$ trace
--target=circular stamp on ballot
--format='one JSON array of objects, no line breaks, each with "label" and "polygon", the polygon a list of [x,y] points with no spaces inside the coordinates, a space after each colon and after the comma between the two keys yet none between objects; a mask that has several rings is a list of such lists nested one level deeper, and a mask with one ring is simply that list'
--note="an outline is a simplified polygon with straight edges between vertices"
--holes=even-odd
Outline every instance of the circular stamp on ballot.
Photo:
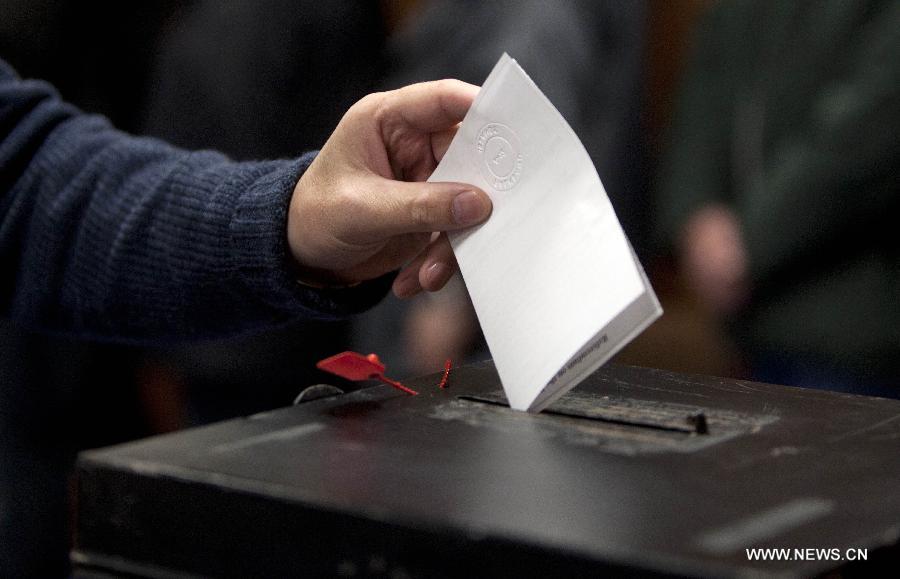
[{"label": "circular stamp on ballot", "polygon": [[523,166],[523,157],[518,139],[513,131],[507,126],[497,123],[491,123],[484,126],[479,132],[476,140],[475,147],[482,174],[494,190],[503,191],[511,189],[519,182]]}]

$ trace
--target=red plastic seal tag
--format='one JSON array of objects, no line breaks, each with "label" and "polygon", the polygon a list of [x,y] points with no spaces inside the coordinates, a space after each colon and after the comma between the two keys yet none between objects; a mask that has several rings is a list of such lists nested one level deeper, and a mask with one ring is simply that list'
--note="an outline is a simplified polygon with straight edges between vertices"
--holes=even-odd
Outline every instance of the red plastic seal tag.
[{"label": "red plastic seal tag", "polygon": [[385,367],[376,354],[372,353],[367,356],[354,352],[347,351],[322,360],[316,364],[317,368],[331,373],[352,381],[357,381],[369,379],[375,379],[383,382],[410,395],[417,395],[417,392],[396,381],[384,376]]},{"label": "red plastic seal tag", "polygon": [[324,359],[316,364],[317,368],[352,381],[359,381],[369,379],[378,379],[385,372],[385,366],[374,353],[367,356],[351,351],[346,351]]},{"label": "red plastic seal tag", "polygon": [[[358,381],[371,379],[378,380],[411,395],[417,395],[418,393],[399,382],[384,376],[385,367],[376,354],[363,355],[352,351],[346,351],[319,361],[316,365],[319,369],[352,381]],[[446,359],[443,376],[438,386],[442,389],[446,388],[451,368],[451,359]]]}]

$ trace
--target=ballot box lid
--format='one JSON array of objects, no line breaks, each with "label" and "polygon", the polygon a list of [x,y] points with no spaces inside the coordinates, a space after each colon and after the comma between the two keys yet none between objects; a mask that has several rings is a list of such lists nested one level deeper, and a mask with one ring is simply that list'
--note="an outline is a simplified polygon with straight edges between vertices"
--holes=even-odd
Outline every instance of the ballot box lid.
[{"label": "ballot box lid", "polygon": [[509,410],[490,362],[452,370],[447,389],[437,389],[438,375],[408,382],[420,394],[413,397],[388,386],[375,386],[261,414],[81,454],[78,463],[78,510],[74,561],[82,577],[105,572],[151,577],[352,576],[418,577],[505,576],[595,576],[600,573],[711,576],[770,574],[805,577],[839,569],[847,573],[878,560],[898,563],[900,551],[900,401],[621,366],[603,368],[540,415]]}]

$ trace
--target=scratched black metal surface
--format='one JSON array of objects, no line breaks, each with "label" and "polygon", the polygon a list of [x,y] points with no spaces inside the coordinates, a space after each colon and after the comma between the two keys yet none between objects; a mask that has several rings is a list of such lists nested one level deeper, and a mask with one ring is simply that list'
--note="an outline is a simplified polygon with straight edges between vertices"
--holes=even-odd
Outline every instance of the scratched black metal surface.
[{"label": "scratched black metal surface", "polygon": [[[255,416],[84,454],[79,463],[79,509],[76,560],[83,574],[105,570],[149,576],[373,576],[592,576],[598,573],[727,576],[755,573],[811,576],[842,566],[845,574],[859,568],[834,561],[748,561],[745,548],[867,548],[869,559],[897,565],[900,553],[900,402],[620,366],[603,368],[547,412],[532,416],[500,406],[499,383],[490,363],[454,370],[447,390],[438,390],[436,375],[409,383],[422,393],[412,398],[384,385]],[[696,428],[701,414],[706,434]]]}]

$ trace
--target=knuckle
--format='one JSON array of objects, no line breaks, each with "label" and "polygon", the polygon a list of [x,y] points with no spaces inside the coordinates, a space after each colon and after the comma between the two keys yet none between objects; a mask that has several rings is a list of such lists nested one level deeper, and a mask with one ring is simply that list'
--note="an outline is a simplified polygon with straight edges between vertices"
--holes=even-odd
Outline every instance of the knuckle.
[{"label": "knuckle", "polygon": [[343,186],[339,190],[335,196],[333,206],[337,212],[344,218],[351,220],[367,207],[364,196],[354,187]]},{"label": "knuckle", "polygon": [[383,107],[384,93],[372,93],[363,97],[354,103],[347,111],[344,116],[345,121],[352,119],[360,121],[372,119],[379,111]]},{"label": "knuckle", "polygon": [[357,102],[354,106],[361,114],[378,116],[379,114],[383,114],[383,112],[387,98],[387,93],[377,92],[365,96]]},{"label": "knuckle", "polygon": [[374,92],[366,95],[359,100],[354,106],[359,108],[368,109],[372,108],[378,104],[379,102],[383,100],[384,93],[378,92]]},{"label": "knuckle", "polygon": [[427,229],[436,226],[439,220],[439,214],[432,198],[428,193],[423,193],[414,197],[411,202],[409,208],[411,221],[414,226],[420,229]]},{"label": "knuckle", "polygon": [[435,87],[441,92],[450,92],[458,88],[458,81],[451,79],[445,79],[447,78],[435,81]]},{"label": "knuckle", "polygon": [[328,202],[329,210],[323,217],[337,238],[348,240],[356,239],[364,231],[360,226],[360,219],[364,219],[368,208],[363,197],[354,190],[346,187],[338,190]]}]

